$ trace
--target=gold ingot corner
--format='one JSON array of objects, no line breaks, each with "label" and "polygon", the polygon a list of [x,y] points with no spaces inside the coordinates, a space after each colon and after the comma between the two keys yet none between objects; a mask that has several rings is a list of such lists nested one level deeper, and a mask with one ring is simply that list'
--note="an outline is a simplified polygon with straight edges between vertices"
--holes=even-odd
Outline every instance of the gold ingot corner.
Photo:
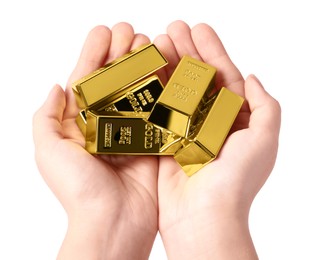
[{"label": "gold ingot corner", "polygon": [[190,176],[207,164],[216,158],[239,112],[243,103],[244,99],[231,91],[223,87],[211,101],[208,105],[209,107],[205,108],[207,114],[204,121],[199,125],[189,138],[183,141],[184,148],[179,149],[174,156],[175,159],[180,165],[188,176]]}]

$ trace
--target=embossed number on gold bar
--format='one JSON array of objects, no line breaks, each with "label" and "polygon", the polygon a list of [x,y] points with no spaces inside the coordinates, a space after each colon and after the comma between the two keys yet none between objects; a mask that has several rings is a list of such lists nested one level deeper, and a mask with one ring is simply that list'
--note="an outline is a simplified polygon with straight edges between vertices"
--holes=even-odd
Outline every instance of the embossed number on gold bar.
[{"label": "embossed number on gold bar", "polygon": [[85,137],[87,151],[93,154],[130,155],[172,155],[189,177],[216,158],[226,138],[243,103],[243,98],[223,87],[216,94],[212,94],[215,84],[216,69],[208,64],[188,56],[183,57],[165,86],[163,86],[158,76],[153,73],[167,64],[167,60],[152,43],[134,50],[75,82],[72,87],[78,104],[82,109],[76,119],[78,125]]},{"label": "embossed number on gold bar", "polygon": [[160,80],[156,74],[152,76],[138,82],[128,91],[117,99],[113,100],[112,102],[101,108],[96,111],[130,111],[138,113],[141,112],[150,112],[160,95],[163,90],[163,86]]},{"label": "embossed number on gold bar", "polygon": [[168,155],[173,155],[181,145],[179,141],[181,138],[170,131],[159,128],[151,123],[144,120],[146,111],[138,114],[131,112],[125,112],[121,113],[115,112],[106,112],[106,111],[98,113],[87,111],[86,150],[91,153],[98,154],[130,154],[143,155],[147,154]]},{"label": "embossed number on gold bar", "polygon": [[214,88],[216,70],[215,68],[198,60],[192,58],[188,56],[184,56],[176,68],[155,105],[148,119],[150,122],[167,129],[183,137],[187,137],[189,133],[190,127],[195,120],[198,115],[199,117],[198,111],[207,101],[209,93]]}]

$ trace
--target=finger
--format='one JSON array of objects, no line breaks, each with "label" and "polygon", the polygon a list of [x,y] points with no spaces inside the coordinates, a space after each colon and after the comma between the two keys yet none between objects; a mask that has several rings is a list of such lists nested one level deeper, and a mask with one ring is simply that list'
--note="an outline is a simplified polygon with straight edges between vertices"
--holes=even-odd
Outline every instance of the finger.
[{"label": "finger", "polygon": [[167,66],[164,67],[164,69],[159,71],[159,75],[161,80],[165,85],[166,83],[174,71],[180,60],[176,49],[173,42],[170,37],[166,34],[163,34],[158,36],[154,39],[154,43],[156,46],[167,60],[168,62]]},{"label": "finger", "polygon": [[191,30],[189,26],[185,23],[182,21],[178,20],[170,24],[167,28],[167,33],[173,42],[176,49],[179,57],[180,59],[185,55],[187,55],[200,60],[201,58],[197,50],[191,37]]},{"label": "finger", "polygon": [[135,36],[133,28],[130,24],[123,22],[117,24],[112,27],[112,35],[110,48],[108,57],[106,61],[106,63],[108,63],[121,56],[128,52],[129,52],[130,49]]},{"label": "finger", "polygon": [[221,41],[215,31],[209,26],[207,24],[201,23],[193,27],[191,33],[193,41],[203,61],[213,66],[217,69],[216,84],[217,88],[224,86],[228,88],[239,95],[244,96],[244,90],[243,86],[244,82],[243,78],[241,74],[237,68],[233,63],[227,53]]},{"label": "finger", "polygon": [[104,63],[110,47],[111,43],[111,33],[110,29],[105,26],[97,26],[90,31],[86,39],[84,44],[78,61],[75,68],[72,73],[69,79],[68,84],[68,88],[75,81],[97,69],[101,67]]},{"label": "finger", "polygon": [[45,149],[48,145],[56,142],[54,141],[62,138],[62,128],[61,123],[63,118],[63,114],[66,104],[64,91],[62,89],[59,85],[55,85],[50,92],[46,100],[42,106],[35,114],[33,118],[33,133],[34,143],[37,150],[41,151],[40,149],[43,145]]},{"label": "finger", "polygon": [[80,56],[76,65],[69,79],[67,84],[66,91],[67,104],[65,114],[65,118],[75,118],[79,112],[80,109],[78,107],[71,87],[72,83],[81,78],[98,69],[103,65],[109,50],[111,38],[111,34],[110,29],[104,26],[97,26],[89,32],[82,49]]},{"label": "finger", "polygon": [[137,35],[136,33],[132,42],[131,47],[130,49],[132,50],[137,48],[141,46],[142,45],[149,44],[150,42],[150,41],[149,37],[143,34],[139,33]]},{"label": "finger", "polygon": [[249,128],[263,136],[271,135],[271,138],[277,138],[279,134],[281,121],[281,109],[279,103],[272,96],[267,93],[259,81],[254,75],[250,75],[246,80],[245,85],[246,97],[248,101],[250,107],[251,113],[249,125]]}]

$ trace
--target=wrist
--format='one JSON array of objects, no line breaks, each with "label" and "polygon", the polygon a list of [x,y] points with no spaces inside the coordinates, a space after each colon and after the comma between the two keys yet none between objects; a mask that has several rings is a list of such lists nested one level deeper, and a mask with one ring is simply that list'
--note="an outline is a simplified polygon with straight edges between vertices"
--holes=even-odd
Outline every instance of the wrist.
[{"label": "wrist", "polygon": [[198,213],[190,217],[177,222],[177,224],[169,227],[164,230],[160,230],[165,248],[169,259],[253,259],[257,259],[257,257],[254,246],[252,242],[248,225],[248,216],[247,211],[226,209],[215,209],[210,212],[204,212]]},{"label": "wrist", "polygon": [[68,229],[64,240],[57,259],[59,260],[66,259],[118,259],[148,259],[156,234],[156,230],[152,231],[145,229],[140,229],[133,224],[129,219],[125,220],[121,218],[121,213],[119,217],[96,214],[83,214],[70,215],[68,219]]}]

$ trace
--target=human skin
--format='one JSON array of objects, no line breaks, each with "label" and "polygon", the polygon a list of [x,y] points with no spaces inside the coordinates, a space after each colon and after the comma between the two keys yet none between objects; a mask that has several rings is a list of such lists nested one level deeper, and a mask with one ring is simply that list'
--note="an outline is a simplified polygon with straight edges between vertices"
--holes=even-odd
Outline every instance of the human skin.
[{"label": "human skin", "polygon": [[159,211],[159,230],[169,259],[257,259],[258,257],[250,235],[248,224],[249,213],[252,202],[271,172],[275,163],[278,147],[281,109],[277,100],[267,93],[257,78],[253,75],[249,75],[245,80],[230,59],[221,41],[213,29],[207,25],[202,23],[191,28],[182,21],[175,21],[168,26],[166,34],[158,36],[154,42],[172,64],[162,72],[161,77],[168,79],[176,65],[183,55],[188,55],[203,61],[217,68],[216,88],[224,86],[245,98],[246,100],[226,141],[216,160],[205,166],[191,177],[187,177],[172,157],[160,157],[159,162],[158,189]]},{"label": "human skin", "polygon": [[50,188],[62,204],[68,216],[68,229],[57,259],[148,259],[158,228],[157,209],[157,183],[158,161],[156,157],[146,156],[93,156],[84,149],[84,138],[77,127],[75,119],[79,110],[76,104],[71,87],[72,82],[99,68],[104,64],[109,62],[142,44],[149,43],[149,39],[144,35],[135,33],[131,25],[127,23],[119,23],[110,29],[105,26],[96,26],[88,35],[75,68],[68,81],[65,92],[58,84],[52,89],[45,103],[36,113],[33,120],[33,131],[36,154],[36,161],[41,174]]},{"label": "human skin", "polygon": [[160,78],[165,85],[181,58],[185,54],[201,60],[217,68],[216,88],[224,86],[247,99],[217,159],[189,178],[185,174],[171,156],[106,156],[90,155],[84,148],[84,139],[75,122],[79,109],[76,104],[71,88],[73,82],[142,44],[151,42],[147,36],[135,33],[132,26],[127,23],[119,23],[110,29],[105,26],[98,26],[90,32],[85,42],[76,66],[69,79],[65,91],[58,84],[53,88],[44,104],[36,113],[33,120],[33,131],[37,164],[40,172],[47,184],[62,204],[68,216],[68,229],[58,255],[58,259],[148,259],[157,231],[159,230],[169,259],[258,259],[248,226],[249,211],[254,198],[264,184],[273,168],[277,154],[280,125],[280,104],[267,93],[255,76],[251,75],[244,79],[239,71],[230,59],[214,30],[206,24],[198,24],[191,28],[182,21],[174,21],[167,28],[167,33],[156,37],[154,42],[170,63],[159,71]]}]

